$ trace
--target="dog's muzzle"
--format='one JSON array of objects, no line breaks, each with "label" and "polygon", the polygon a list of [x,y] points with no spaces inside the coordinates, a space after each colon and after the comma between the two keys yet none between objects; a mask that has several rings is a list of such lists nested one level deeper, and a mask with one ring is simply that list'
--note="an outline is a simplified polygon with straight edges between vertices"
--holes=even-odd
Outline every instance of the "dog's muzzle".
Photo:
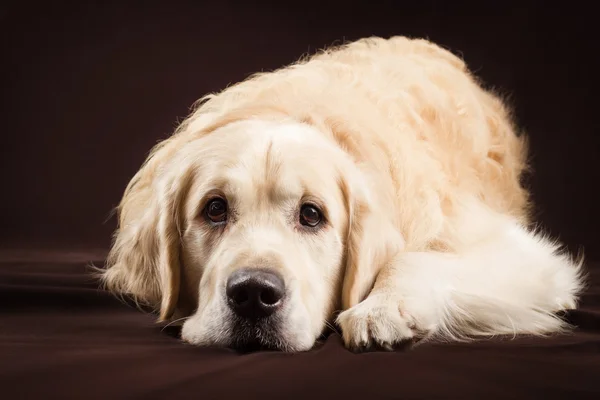
[{"label": "dog's muzzle", "polygon": [[282,339],[280,330],[282,326],[281,310],[286,298],[286,289],[284,281],[280,274],[271,270],[255,268],[243,268],[232,273],[226,283],[226,296],[228,305],[234,317],[233,322],[233,347],[241,349],[251,350],[255,348],[277,348]]}]

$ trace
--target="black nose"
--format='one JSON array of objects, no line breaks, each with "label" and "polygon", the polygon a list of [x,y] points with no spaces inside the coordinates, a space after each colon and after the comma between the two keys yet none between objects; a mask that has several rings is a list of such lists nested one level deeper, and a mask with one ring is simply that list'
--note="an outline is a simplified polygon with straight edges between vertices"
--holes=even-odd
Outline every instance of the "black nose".
[{"label": "black nose", "polygon": [[245,268],[236,271],[230,275],[227,282],[226,293],[228,299],[229,305],[237,315],[244,318],[251,319],[255,319],[268,316],[272,314],[281,307],[285,293],[285,286],[282,278],[277,272],[253,268]]}]

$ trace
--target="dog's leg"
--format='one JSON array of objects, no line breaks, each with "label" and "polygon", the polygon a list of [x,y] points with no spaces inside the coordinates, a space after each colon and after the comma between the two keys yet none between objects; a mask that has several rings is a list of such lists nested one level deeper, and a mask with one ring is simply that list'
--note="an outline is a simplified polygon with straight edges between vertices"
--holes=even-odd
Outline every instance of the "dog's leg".
[{"label": "dog's leg", "polygon": [[499,218],[460,251],[452,253],[430,252],[407,252],[399,255],[380,272],[368,297],[357,305],[341,313],[336,320],[342,329],[344,341],[349,348],[380,347],[390,349],[403,342],[425,338],[435,338],[445,340],[458,340],[481,336],[526,334],[541,335],[561,331],[566,324],[555,315],[560,310],[575,308],[578,295],[582,287],[580,265],[566,255],[559,252],[559,247],[544,237],[529,231],[509,219]]}]

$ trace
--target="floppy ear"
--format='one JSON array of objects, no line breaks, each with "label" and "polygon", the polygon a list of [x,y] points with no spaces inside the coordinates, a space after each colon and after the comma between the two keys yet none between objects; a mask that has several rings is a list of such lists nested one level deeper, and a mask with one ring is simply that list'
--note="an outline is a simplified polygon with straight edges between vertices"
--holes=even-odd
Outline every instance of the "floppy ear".
[{"label": "floppy ear", "polygon": [[159,321],[167,320],[172,316],[177,305],[180,282],[180,247],[181,227],[183,223],[183,215],[180,211],[192,180],[191,168],[184,172],[168,170],[160,176],[155,172],[149,178],[146,164],[138,173],[126,191],[119,210],[119,228],[116,233],[114,243],[107,260],[107,267],[102,273],[101,278],[107,288],[114,293],[132,296],[135,301],[151,307],[160,313]]},{"label": "floppy ear", "polygon": [[342,293],[342,309],[347,309],[359,303],[366,298],[373,286],[378,274],[384,266],[388,264],[403,246],[404,242],[399,232],[395,229],[385,211],[390,209],[381,204],[377,206],[369,197],[366,188],[356,185],[343,184],[342,188],[349,217],[346,246],[346,265]]}]

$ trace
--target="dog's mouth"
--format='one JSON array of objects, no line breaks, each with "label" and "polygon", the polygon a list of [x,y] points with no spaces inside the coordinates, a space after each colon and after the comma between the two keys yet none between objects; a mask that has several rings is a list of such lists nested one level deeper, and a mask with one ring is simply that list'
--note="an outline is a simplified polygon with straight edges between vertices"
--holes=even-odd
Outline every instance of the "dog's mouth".
[{"label": "dog's mouth", "polygon": [[269,317],[255,320],[248,320],[237,318],[233,322],[231,330],[231,343],[230,347],[235,350],[243,353],[259,351],[285,351],[289,346],[282,335],[281,328],[281,324],[278,318]]}]

